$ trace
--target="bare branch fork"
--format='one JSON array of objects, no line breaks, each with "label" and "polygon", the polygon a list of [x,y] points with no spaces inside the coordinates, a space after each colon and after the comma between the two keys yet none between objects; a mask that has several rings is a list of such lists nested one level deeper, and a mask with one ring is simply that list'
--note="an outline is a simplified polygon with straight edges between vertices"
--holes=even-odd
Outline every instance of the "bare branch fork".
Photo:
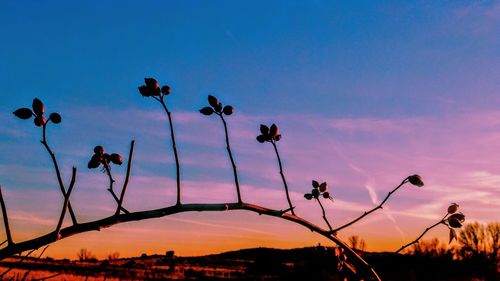
[{"label": "bare branch fork", "polygon": [[409,243],[399,248],[395,253],[399,253],[408,247],[419,242],[420,240],[428,231],[441,224],[446,225],[449,229],[450,233],[450,237],[449,242],[450,243],[455,239],[457,239],[457,234],[455,229],[459,229],[463,224],[465,220],[465,216],[462,213],[458,212],[459,204],[453,203],[448,207],[447,212],[441,220],[430,226],[425,229],[416,239]]},{"label": "bare branch fork", "polygon": [[[409,182],[409,177],[406,177],[400,184],[387,194],[387,195],[384,199],[379,205],[372,209],[368,211],[365,211],[362,215],[350,222],[339,227],[334,229],[333,232],[337,232],[355,223],[372,213],[379,209],[383,209],[383,204],[388,200],[390,196],[394,193],[402,186],[406,183]],[[411,177],[415,177],[416,175],[412,176]]]},{"label": "bare branch fork", "polygon": [[[47,142],[46,133],[46,129],[48,122],[52,119],[48,118],[50,119],[45,122],[43,122],[42,128],[42,140],[41,142],[46,149],[50,156],[52,160],[56,174],[59,185],[64,198],[68,197],[67,196],[64,184],[63,185],[62,179],[57,160],[55,155],[52,151]],[[73,224],[78,224],[75,213],[74,212],[71,204],[69,200],[68,202],[68,208]]]}]

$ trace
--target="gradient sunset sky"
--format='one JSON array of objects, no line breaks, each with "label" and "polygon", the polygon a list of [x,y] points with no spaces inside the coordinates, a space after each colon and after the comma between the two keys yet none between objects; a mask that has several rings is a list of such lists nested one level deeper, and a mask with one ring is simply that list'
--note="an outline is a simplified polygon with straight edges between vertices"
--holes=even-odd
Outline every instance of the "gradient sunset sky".
[{"label": "gradient sunset sky", "polygon": [[[107,175],[86,167],[95,144],[126,156],[131,139],[137,140],[132,175],[124,206],[133,212],[175,204],[175,170],[166,117],[158,103],[137,93],[144,77],[154,77],[173,88],[167,102],[173,116],[182,168],[184,203],[236,201],[229,159],[225,150],[223,128],[218,119],[202,116],[197,110],[206,105],[208,93],[217,96],[222,103],[234,105],[236,112],[228,118],[232,145],[241,179],[243,200],[278,209],[288,208],[272,146],[255,141],[261,123],[278,125],[284,138],[278,143],[297,214],[324,227],[318,204],[302,197],[311,189],[310,180],[328,181],[335,203],[325,202],[327,214],[337,227],[376,205],[397,183],[415,172],[424,176],[425,187],[406,186],[389,199],[387,206],[339,234],[342,239],[355,234],[366,240],[370,251],[392,251],[417,237],[426,227],[440,220],[449,204],[457,201],[469,221],[489,222],[498,220],[500,203],[500,1],[366,1],[188,1],[40,1],[0,1],[0,182],[8,209],[15,241],[22,241],[54,230],[63,200],[48,155],[40,143],[41,131],[30,121],[18,120],[11,113],[19,107],[29,107],[35,96],[44,101],[48,113],[56,111],[64,117],[61,124],[49,127],[48,139],[59,159],[65,181],[69,181],[71,166],[77,166],[79,178],[71,199],[80,222],[111,216],[116,205],[107,190]],[[81,234],[52,244],[48,256],[75,258],[79,248],[86,248],[101,257],[116,250],[123,256],[159,253],[174,249],[178,255],[198,255],[258,246],[287,248],[329,243],[305,228],[273,218],[240,211],[219,213],[186,213],[153,220],[123,224],[97,232]],[[447,239],[448,231],[443,225],[429,232],[426,237]],[[112,167],[120,187],[126,167]]]}]

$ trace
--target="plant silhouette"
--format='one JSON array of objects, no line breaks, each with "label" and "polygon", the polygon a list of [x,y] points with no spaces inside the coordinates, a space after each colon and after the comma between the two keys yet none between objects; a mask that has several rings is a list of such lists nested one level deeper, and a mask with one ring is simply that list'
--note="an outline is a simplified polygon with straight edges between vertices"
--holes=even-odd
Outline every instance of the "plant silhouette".
[{"label": "plant silhouette", "polygon": [[[160,87],[156,79],[152,78],[144,78],[144,85],[137,88],[142,96],[156,100],[161,104],[168,118],[172,146],[176,167],[176,186],[177,196],[175,205],[167,206],[157,209],[136,211],[128,210],[123,207],[124,198],[129,180],[135,141],[131,141],[126,174],[119,198],[114,190],[114,179],[111,172],[111,164],[120,165],[124,162],[121,155],[115,153],[107,154],[102,146],[96,146],[88,164],[88,168],[94,169],[102,166],[109,179],[109,191],[117,204],[116,211],[113,215],[97,220],[85,222],[78,222],[70,201],[70,196],[76,181],[76,167],[72,167],[72,174],[70,182],[67,188],[63,183],[57,160],[47,141],[46,132],[49,123],[59,124],[63,118],[57,113],[51,113],[47,120],[44,116],[45,107],[41,100],[34,98],[32,108],[21,108],[13,112],[16,117],[26,120],[33,118],[34,124],[42,129],[42,144],[51,157],[55,172],[64,200],[60,216],[54,231],[22,242],[14,242],[8,222],[7,209],[0,190],[0,200],[6,233],[6,246],[0,249],[0,260],[25,251],[32,251],[41,247],[76,234],[97,230],[121,223],[162,217],[184,212],[200,212],[242,210],[286,220],[304,227],[325,237],[337,245],[336,254],[339,268],[346,268],[356,274],[360,279],[369,280],[381,280],[374,268],[369,264],[352,248],[336,236],[337,232],[357,222],[382,207],[393,193],[407,183],[419,187],[424,185],[422,178],[418,175],[412,175],[406,178],[395,188],[390,192],[380,204],[347,224],[335,228],[331,225],[321,201],[325,199],[332,200],[331,194],[326,183],[312,182],[313,188],[310,193],[305,194],[305,199],[310,200],[315,199],[321,208],[323,218],[329,229],[322,228],[303,218],[296,215],[289,193],[289,187],[285,178],[280,157],[276,143],[282,139],[278,127],[274,124],[269,127],[262,125],[257,140],[262,143],[268,142],[272,144],[277,158],[289,208],[285,210],[276,210],[253,204],[247,203],[242,200],[237,168],[230,144],[228,124],[225,118],[234,114],[234,108],[229,105],[224,105],[215,97],[209,94],[208,99],[209,105],[201,109],[200,113],[207,116],[218,115],[224,127],[226,148],[232,169],[237,196],[237,202],[213,204],[204,203],[192,204],[184,204],[181,200],[181,192],[180,163],[178,155],[171,113],[166,104],[166,98],[171,92],[171,88],[165,85]],[[414,241],[400,248],[398,252],[415,243],[430,229],[442,223],[450,229],[451,240],[457,237],[455,230],[461,227],[465,219],[463,215],[457,212],[458,204],[450,206],[446,215],[440,221],[428,228]],[[66,212],[70,213],[72,225],[62,228]]]}]

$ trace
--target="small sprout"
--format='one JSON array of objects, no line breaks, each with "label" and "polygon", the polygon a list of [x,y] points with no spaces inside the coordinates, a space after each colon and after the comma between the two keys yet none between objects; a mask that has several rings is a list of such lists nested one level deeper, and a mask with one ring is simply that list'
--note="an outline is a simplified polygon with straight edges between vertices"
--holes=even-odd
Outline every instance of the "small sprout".
[{"label": "small sprout", "polygon": [[465,220],[465,216],[463,214],[459,213],[455,213],[448,217],[447,222],[448,220],[448,225],[453,228],[461,228]]},{"label": "small sprout", "polygon": [[305,199],[310,200],[314,197],[313,196],[311,193],[307,193],[304,195]]},{"label": "small sprout", "polygon": [[25,119],[24,120],[31,118],[33,115],[33,113],[31,109],[27,108],[20,108],[13,112],[13,113],[15,116],[21,119]]},{"label": "small sprout", "polygon": [[452,203],[448,208],[447,212],[449,213],[447,214],[453,214],[457,212],[459,207],[459,205],[455,203]]},{"label": "small sprout", "polygon": [[110,155],[106,153],[105,152],[102,156],[102,160],[103,164],[109,164],[110,160]]},{"label": "small sprout", "polygon": [[91,159],[88,163],[88,167],[89,169],[93,169],[99,167],[101,160],[101,156],[96,154],[94,154],[91,158]]},{"label": "small sprout", "polygon": [[333,201],[332,197],[330,196],[330,192],[328,192],[328,184],[325,182],[321,183],[321,184],[317,181],[316,180],[312,180],[312,184],[313,190],[312,188],[311,193],[308,193],[304,195],[306,198],[307,200],[307,197],[311,196],[311,198],[315,198],[319,200],[320,197],[322,197],[326,199],[329,199]]},{"label": "small sprout", "polygon": [[256,137],[256,138],[258,142],[262,143],[266,142],[266,137],[264,135],[260,135]]},{"label": "small sprout", "polygon": [[99,145],[100,146],[95,146],[94,151],[95,154],[99,154],[100,155],[104,153],[104,149],[103,147]]},{"label": "small sprout", "polygon": [[201,113],[208,116],[214,113],[214,110],[210,107],[205,107],[199,110],[200,112]]},{"label": "small sprout", "polygon": [[44,105],[42,101],[37,98],[36,97],[33,101],[32,105],[33,111],[37,116],[39,116],[43,115],[44,111]]},{"label": "small sprout", "polygon": [[153,78],[146,78],[144,79],[145,83],[146,84],[139,87],[138,88],[141,95],[146,97],[155,96],[160,96],[161,92],[161,90],[157,81]]},{"label": "small sprout", "polygon": [[121,165],[123,163],[123,159],[121,155],[114,153],[110,155],[111,154],[104,153],[104,148],[99,145],[94,147],[94,155],[93,155],[88,163],[88,168],[90,169],[97,168],[101,164],[105,165],[105,168],[111,162],[117,165]]},{"label": "small sprout", "polygon": [[261,134],[265,136],[269,135],[270,130],[269,127],[268,127],[265,125],[261,124],[260,126],[260,130]]},{"label": "small sprout", "polygon": [[312,194],[314,198],[318,198],[320,194],[320,191],[318,189],[314,189],[311,191],[311,195]]},{"label": "small sprout", "polygon": [[51,113],[49,116],[49,120],[55,124],[59,124],[60,123],[62,119],[60,115],[61,114],[55,113]]},{"label": "small sprout", "polygon": [[458,238],[457,234],[455,229],[451,228],[448,230],[450,230],[449,237],[449,241],[450,245],[451,243],[454,239],[457,240]]},{"label": "small sprout", "polygon": [[123,162],[122,156],[118,154],[114,153],[112,154],[111,154],[109,159],[110,159],[111,162],[117,165],[121,165]]},{"label": "small sprout", "polygon": [[220,103],[218,104],[215,106],[214,105],[214,110],[219,113],[221,113],[223,108],[222,109],[222,104]]},{"label": "small sprout", "polygon": [[208,96],[208,101],[211,106],[215,109],[217,106],[221,106],[221,104],[217,98],[211,95]]},{"label": "small sprout", "polygon": [[164,95],[169,95],[171,92],[171,88],[169,86],[165,85],[161,88],[161,93]]},{"label": "small sprout", "polygon": [[46,120],[44,116],[42,115],[38,116],[36,116],[34,120],[34,124],[39,127],[42,127],[46,122]]},{"label": "small sprout", "polygon": [[409,176],[408,179],[411,184],[417,186],[417,187],[421,187],[425,185],[424,184],[421,176],[414,174],[416,175]]},{"label": "small sprout", "polygon": [[271,137],[275,137],[279,134],[279,130],[277,126],[274,124],[272,124],[269,130],[269,133]]},{"label": "small sprout", "polygon": [[260,130],[261,134],[257,138],[258,141],[262,143],[267,141],[270,142],[275,142],[281,140],[282,137],[277,126],[273,123],[270,128],[268,126],[261,124],[260,126]]},{"label": "small sprout", "polygon": [[228,115],[228,116],[234,113],[234,109],[233,107],[229,105],[223,106],[217,98],[211,95],[208,95],[208,101],[210,106],[205,107],[200,110],[200,114],[201,113],[208,116],[214,113],[216,113],[222,117],[222,114]]},{"label": "small sprout", "polygon": [[234,113],[234,108],[232,106],[228,105],[226,105],[225,107],[224,105],[223,112],[226,115],[230,115]]},{"label": "small sprout", "polygon": [[312,186],[315,188],[319,188],[319,183],[317,181],[313,180],[312,181]]}]

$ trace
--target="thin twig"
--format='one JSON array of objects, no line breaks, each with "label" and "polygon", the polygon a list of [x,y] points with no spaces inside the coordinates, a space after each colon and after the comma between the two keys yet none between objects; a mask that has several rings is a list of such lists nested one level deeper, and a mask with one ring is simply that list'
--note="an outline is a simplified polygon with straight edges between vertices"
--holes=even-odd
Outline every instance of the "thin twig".
[{"label": "thin twig", "polygon": [[125,213],[129,213],[130,212],[121,206],[119,198],[118,198],[113,189],[113,185],[115,181],[112,176],[109,164],[105,163],[103,165],[108,176],[110,184],[110,188],[109,186],[108,190],[109,191],[116,202],[118,207],[118,213],[119,211],[119,210],[123,210]]},{"label": "thin twig", "polygon": [[400,252],[406,248],[418,242],[428,231],[437,226],[440,224],[444,224],[445,220],[445,219],[448,215],[447,213],[440,221],[425,229],[425,231],[413,241],[403,246],[396,251],[395,252],[395,253],[399,253]]},{"label": "thin twig", "polygon": [[6,234],[7,238],[8,245],[10,245],[14,244],[12,239],[11,232],[9,225],[8,217],[6,207],[2,194],[1,189],[1,184],[0,187],[0,201],[2,213],[5,229]]},{"label": "thin twig", "polygon": [[121,191],[120,198],[118,204],[117,211],[116,209],[115,215],[118,215],[120,209],[123,209],[122,205],[123,203],[125,192],[127,188],[129,180],[131,170],[132,160],[135,142],[135,140],[132,140],[131,142],[128,160],[127,165],[127,169],[125,178],[123,186]]},{"label": "thin twig", "polygon": [[180,205],[181,203],[181,190],[180,171],[180,167],[179,158],[177,150],[174,131],[173,124],[171,116],[171,112],[168,109],[164,101],[164,96],[161,96],[161,98],[156,100],[159,100],[163,107],[168,117],[170,127],[170,131],[172,143],[172,149],[173,149],[176,166],[176,179],[177,193],[177,197],[176,204]]},{"label": "thin twig", "polygon": [[[11,265],[7,270],[0,274],[0,280],[2,280],[3,276],[4,276],[9,272],[17,265],[21,264],[24,260],[34,252],[37,248],[33,248],[35,249],[31,249],[25,256],[21,256],[20,260],[16,262],[17,263]],[[17,253],[21,253],[23,251],[20,251]],[[15,247],[15,244],[14,246],[11,247]],[[10,247],[9,247],[7,248],[12,248]]]},{"label": "thin twig", "polygon": [[4,241],[0,243],[0,247],[1,246],[8,242],[8,240],[4,240]]},{"label": "thin twig", "polygon": [[402,186],[406,183],[408,182],[408,178],[406,178],[395,188],[387,194],[387,195],[384,199],[379,205],[372,209],[368,211],[366,211],[360,216],[354,220],[348,223],[333,230],[335,233],[357,222],[366,216],[375,211],[383,208],[383,204],[388,200],[391,195],[395,192]]},{"label": "thin twig", "polygon": [[230,145],[228,131],[227,124],[222,114],[223,113],[217,113],[220,117],[223,123],[225,132],[226,147],[228,152],[232,167],[233,171],[235,184],[236,186],[238,202],[240,204],[244,203],[243,202],[241,198],[239,182],[237,172],[236,166],[234,161]]},{"label": "thin twig", "polygon": [[[62,179],[58,164],[55,154],[52,151],[47,142],[46,134],[46,130],[47,122],[43,124],[42,136],[42,140],[41,142],[44,146],[49,154],[52,160],[55,169],[58,182],[62,193],[64,197],[66,197],[66,193],[64,185]],[[68,202],[68,207],[72,221],[74,225],[78,224],[76,218],[75,214],[73,210],[70,202]]]},{"label": "thin twig", "polygon": [[[61,229],[59,240],[81,233],[92,231],[97,231],[120,223],[132,221],[138,221],[147,219],[158,218],[174,214],[186,212],[218,211],[239,210],[244,210],[263,215],[271,216],[289,221],[305,227],[325,237],[335,243],[347,253],[356,266],[360,270],[360,274],[367,274],[370,280],[381,280],[373,268],[348,246],[337,237],[333,235],[331,231],[321,228],[302,218],[288,213],[283,214],[282,211],[275,210],[252,204],[246,203],[221,203],[219,204],[190,204],[174,205],[169,207],[126,214],[115,215],[99,220],[69,226],[65,228]],[[54,232],[29,240],[18,243],[13,246],[0,249],[0,260],[13,255],[13,254],[47,245],[57,240]]]},{"label": "thin twig", "polygon": [[71,193],[73,189],[74,185],[76,181],[76,171],[77,173],[76,167],[73,167],[72,170],[72,175],[71,180],[68,191],[65,195],[63,206],[60,217],[58,223],[56,227],[56,232],[59,236],[59,232],[62,226],[66,212],[69,202]]},{"label": "thin twig", "polygon": [[275,141],[271,141],[272,144],[274,148],[277,158],[279,166],[280,173],[285,189],[287,199],[292,215],[295,215],[294,209],[289,195],[288,187],[285,176],[283,171],[281,159],[276,145]]},{"label": "thin twig", "polygon": [[[38,262],[46,250],[50,245],[47,245],[47,246],[43,248],[43,249],[36,259],[35,262],[36,263]],[[22,281],[26,280],[26,279],[31,271],[32,269],[31,267],[25,274],[22,279]]]},{"label": "thin twig", "polygon": [[323,206],[320,200],[320,198],[316,198],[317,201],[320,207],[321,207],[322,213],[323,218],[329,228],[331,232],[333,232],[332,228],[326,216],[326,214]]}]

